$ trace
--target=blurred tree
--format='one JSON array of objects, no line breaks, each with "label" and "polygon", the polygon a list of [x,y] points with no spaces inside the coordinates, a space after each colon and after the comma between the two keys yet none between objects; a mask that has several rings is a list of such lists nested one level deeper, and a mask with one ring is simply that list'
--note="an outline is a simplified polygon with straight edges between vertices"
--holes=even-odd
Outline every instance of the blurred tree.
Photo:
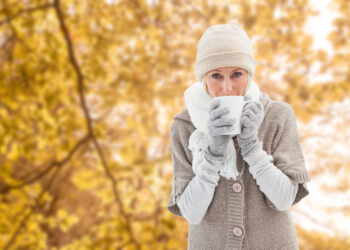
[{"label": "blurred tree", "polygon": [[[194,67],[197,41],[209,25],[236,20],[253,40],[258,64],[255,78],[261,88],[273,98],[286,101],[292,105],[299,119],[306,122],[319,113],[325,104],[343,100],[349,92],[349,62],[345,56],[349,49],[349,3],[345,0],[333,1],[340,15],[334,23],[338,30],[330,34],[336,53],[331,56],[324,50],[312,50],[312,37],[303,30],[308,17],[316,14],[306,0],[224,1],[175,0],[169,1],[121,0],[95,1],[63,0],[1,0],[0,25],[0,120],[0,249],[184,249],[187,244],[187,222],[171,215],[165,208],[172,178],[168,130],[174,115],[184,109],[183,92],[195,80]],[[321,64],[320,73],[327,71],[333,75],[333,81],[311,83],[310,68],[315,63]],[[322,249],[317,234],[299,230],[303,246],[315,246],[314,249]],[[339,238],[325,239],[324,246],[346,244]]]}]

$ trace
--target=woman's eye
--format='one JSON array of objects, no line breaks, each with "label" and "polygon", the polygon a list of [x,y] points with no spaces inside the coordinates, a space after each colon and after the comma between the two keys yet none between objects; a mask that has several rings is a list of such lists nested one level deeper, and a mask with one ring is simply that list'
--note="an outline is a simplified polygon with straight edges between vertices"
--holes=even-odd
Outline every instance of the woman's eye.
[{"label": "woman's eye", "polygon": [[215,77],[220,75],[218,73],[214,73],[212,76],[212,78],[217,79],[217,78]]},{"label": "woman's eye", "polygon": [[[216,73],[215,73],[210,76],[214,79],[219,79],[220,78],[220,74]],[[237,78],[241,76],[243,74],[240,72],[235,72],[234,74],[234,78]]]},{"label": "woman's eye", "polygon": [[240,72],[236,72],[235,71],[234,76],[239,77],[243,74]]}]

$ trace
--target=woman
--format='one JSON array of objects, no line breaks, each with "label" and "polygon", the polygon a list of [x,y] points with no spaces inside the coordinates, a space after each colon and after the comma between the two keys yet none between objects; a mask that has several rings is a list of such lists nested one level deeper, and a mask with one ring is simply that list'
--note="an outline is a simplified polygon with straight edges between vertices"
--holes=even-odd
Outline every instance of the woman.
[{"label": "woman", "polygon": [[[167,208],[173,214],[184,217],[189,223],[188,240],[188,249],[299,249],[290,207],[310,193],[305,183],[311,180],[305,165],[303,153],[300,145],[294,111],[290,105],[284,102],[271,100],[266,93],[261,92],[257,84],[252,80],[255,70],[256,62],[254,58],[251,42],[246,33],[237,25],[231,23],[210,26],[204,33],[199,41],[195,68],[198,81],[187,89],[184,95],[187,108],[175,116],[170,131],[170,140],[174,175],[171,194]],[[227,117],[228,110],[220,106],[219,100],[212,101],[213,96],[242,95],[246,99],[240,122]],[[236,126],[241,126],[241,133],[233,137],[223,134]]]}]

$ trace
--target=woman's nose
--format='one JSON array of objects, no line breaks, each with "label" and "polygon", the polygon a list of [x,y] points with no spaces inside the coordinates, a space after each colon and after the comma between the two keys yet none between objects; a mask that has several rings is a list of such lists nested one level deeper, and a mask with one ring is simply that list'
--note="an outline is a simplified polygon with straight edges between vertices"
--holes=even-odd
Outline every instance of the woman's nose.
[{"label": "woman's nose", "polygon": [[224,83],[224,90],[228,92],[231,92],[233,89],[233,84],[232,84],[230,79],[229,78],[225,78]]}]

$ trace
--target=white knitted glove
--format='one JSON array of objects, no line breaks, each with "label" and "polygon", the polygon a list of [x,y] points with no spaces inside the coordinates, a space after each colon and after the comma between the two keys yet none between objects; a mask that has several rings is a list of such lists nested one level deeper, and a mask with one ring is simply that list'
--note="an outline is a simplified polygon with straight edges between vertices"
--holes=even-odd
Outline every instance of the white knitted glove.
[{"label": "white knitted glove", "polygon": [[253,101],[250,96],[244,96],[244,100],[248,102],[244,105],[243,109],[240,124],[241,122],[241,133],[237,137],[238,143],[241,149],[242,158],[246,157],[257,148],[262,145],[258,138],[258,130],[264,118],[264,111],[263,104],[259,101]]},{"label": "white knitted glove", "polygon": [[207,160],[219,160],[219,161],[223,160],[224,153],[230,140],[230,135],[221,135],[228,132],[232,130],[236,126],[235,122],[236,122],[234,118],[231,118],[226,115],[230,110],[226,107],[220,108],[220,99],[214,99],[211,103],[209,109],[208,132],[208,147],[204,150],[205,154]]}]

